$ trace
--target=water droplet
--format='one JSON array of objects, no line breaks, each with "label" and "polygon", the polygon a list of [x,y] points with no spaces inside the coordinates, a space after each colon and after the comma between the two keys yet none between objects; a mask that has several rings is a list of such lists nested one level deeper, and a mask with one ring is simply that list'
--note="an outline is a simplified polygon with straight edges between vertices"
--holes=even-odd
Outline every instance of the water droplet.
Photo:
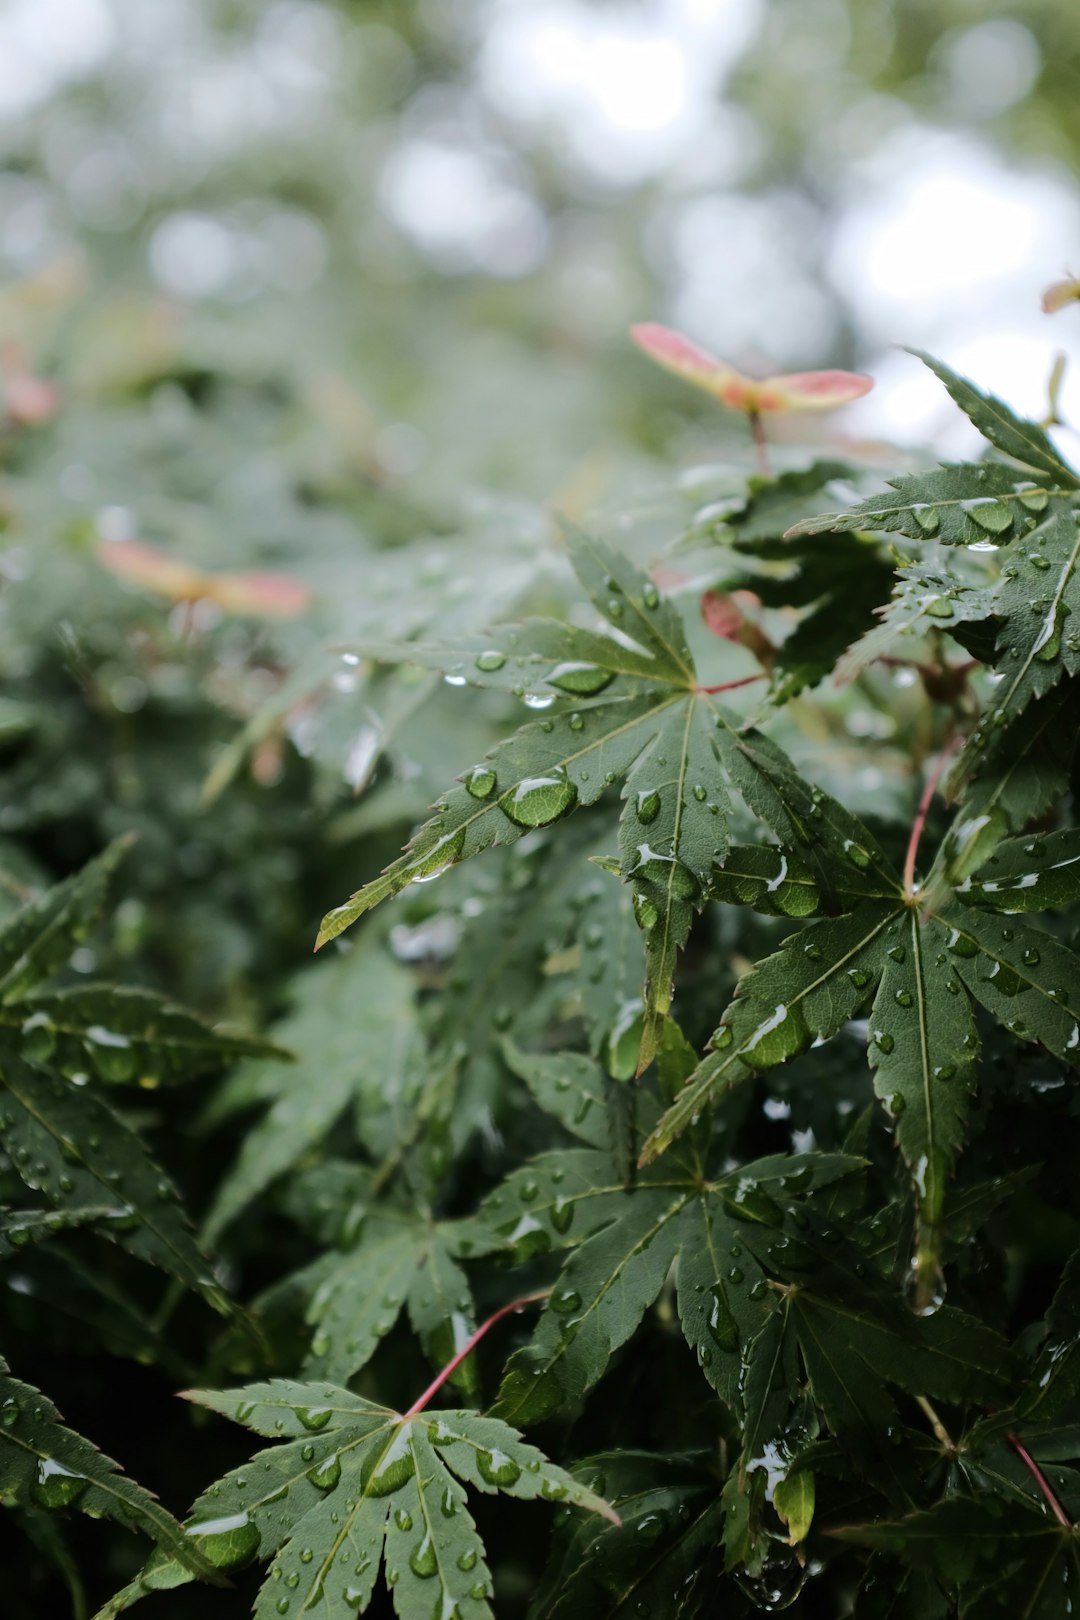
[{"label": "water droplet", "polygon": [[645,824],[650,824],[655,820],[661,808],[661,801],[660,794],[654,790],[648,790],[637,793],[635,808],[638,820]]},{"label": "water droplet", "polygon": [[660,853],[647,844],[637,846],[637,859],[629,874],[640,880],[657,884],[669,892],[673,898],[686,900],[697,900],[700,885],[694,875],[684,863],[672,855]]},{"label": "water droplet", "polygon": [[475,1567],[478,1560],[478,1552],[476,1548],[470,1548],[460,1554],[456,1560],[457,1566],[460,1570],[467,1572],[471,1570]]},{"label": "water droplet", "polygon": [[731,1027],[722,1023],[710,1038],[709,1046],[715,1050],[722,1050],[731,1045],[733,1037]]},{"label": "water droplet", "polygon": [[903,1114],[906,1107],[906,1099],[901,1093],[895,1093],[886,1099],[886,1106],[891,1115],[895,1118]]},{"label": "water droplet", "polygon": [[584,729],[585,723],[583,716],[580,713],[574,712],[568,716],[568,725],[571,731],[578,733]]},{"label": "water droplet", "polygon": [[726,1353],[733,1353],[738,1349],[740,1337],[737,1324],[728,1304],[722,1283],[716,1283],[710,1290],[710,1299],[706,1324],[710,1336],[719,1348]]},{"label": "water droplet", "polygon": [[845,840],[843,847],[850,862],[860,869],[865,869],[869,867],[871,860],[870,853],[857,843],[851,840]]},{"label": "water droplet", "polygon": [[1050,560],[1040,553],[1029,554],[1028,559],[1033,567],[1040,572],[1044,572],[1049,570],[1051,566]]},{"label": "water droplet", "polygon": [[332,1453],[314,1468],[308,1471],[306,1478],[321,1491],[328,1491],[334,1489],[340,1481],[341,1473],[341,1463],[337,1453]]},{"label": "water droplet", "polygon": [[1032,966],[1037,965],[1040,960],[1040,953],[1035,947],[1028,947],[1023,951],[1022,960],[1025,965]]},{"label": "water droplet", "polygon": [[394,1515],[395,1521],[399,1529],[406,1532],[412,1528],[413,1521],[410,1513],[403,1508],[399,1508]]},{"label": "water droplet", "polygon": [[439,1565],[438,1557],[429,1531],[411,1551],[409,1557],[409,1567],[418,1578],[431,1578],[437,1573]]},{"label": "water droplet", "polygon": [[478,1449],[476,1453],[477,1468],[482,1478],[488,1483],[500,1488],[506,1488],[516,1483],[521,1475],[521,1468],[511,1457],[495,1448],[490,1450]]},{"label": "water droplet", "polygon": [[852,969],[848,970],[847,977],[856,989],[860,989],[864,988],[870,983],[872,976],[870,972],[862,969]]},{"label": "water droplet", "polygon": [[935,1079],[946,1083],[955,1077],[956,1071],[955,1065],[947,1063],[933,1067],[933,1075]]},{"label": "water droplet", "polygon": [[1012,526],[1012,515],[1008,507],[993,499],[971,503],[966,509],[968,517],[983,531],[992,534],[1001,534],[1007,532]]},{"label": "water droplet", "polygon": [[488,650],[478,655],[475,660],[476,668],[483,672],[495,672],[503,668],[506,662],[506,654],[497,650]]},{"label": "water droplet", "polygon": [[814,942],[803,946],[803,952],[806,957],[812,961],[820,961],[822,958],[822,951]]},{"label": "water droplet", "polygon": [[557,1232],[564,1234],[568,1231],[573,1221],[575,1211],[573,1203],[568,1200],[556,1200],[550,1211],[550,1222]]},{"label": "water droplet", "polygon": [[897,963],[903,963],[906,957],[906,951],[904,946],[898,944],[888,949],[887,954],[890,959]]},{"label": "water droplet", "polygon": [[874,1042],[880,1052],[888,1056],[894,1049],[895,1043],[894,1037],[886,1031],[874,1031]]},{"label": "water droplet", "polygon": [[459,858],[464,843],[465,829],[461,827],[456,830],[443,835],[423,854],[416,857],[405,870],[409,881],[422,883],[434,880]]},{"label": "water droplet", "polygon": [[657,906],[651,898],[642,892],[634,892],[632,902],[635,919],[639,927],[646,932],[655,927],[659,919],[659,911]]},{"label": "water droplet", "polygon": [[226,1570],[237,1568],[249,1562],[257,1553],[260,1542],[260,1533],[245,1511],[192,1524],[186,1527],[185,1533],[196,1541],[199,1550],[214,1567]]},{"label": "water droplet", "polygon": [[933,506],[917,504],[911,508],[912,513],[919,528],[926,534],[935,534],[939,527],[939,513]]},{"label": "water droplet", "polygon": [[566,1290],[552,1295],[550,1302],[550,1308],[559,1314],[567,1314],[581,1307],[582,1301],[580,1294],[573,1290]]},{"label": "water droplet", "polygon": [[925,610],[928,615],[939,620],[951,619],[953,615],[953,602],[949,598],[938,596],[926,601]]},{"label": "water droplet", "polygon": [[957,929],[953,928],[950,932],[946,948],[956,956],[969,959],[977,956],[979,951],[977,943],[969,937],[960,933]]},{"label": "water droplet", "polygon": [[[87,1490],[89,1482],[85,1477],[70,1470],[51,1458],[41,1458],[38,1462],[37,1473],[31,1483],[30,1495],[37,1505],[50,1510],[61,1509],[73,1503]],[[241,1516],[247,1523],[247,1514]],[[256,1531],[256,1544],[259,1539]]]},{"label": "water droplet", "polygon": [[1019,492],[1019,501],[1030,511],[1039,512],[1044,511],[1048,503],[1048,493],[1045,489],[1031,488]]},{"label": "water droplet", "polygon": [[719,1191],[721,1200],[728,1212],[741,1220],[765,1225],[772,1228],[779,1228],[783,1223],[783,1211],[773,1198],[753,1180],[742,1178],[731,1191],[721,1186]]},{"label": "water droplet", "polygon": [[[326,1427],[333,1413],[329,1407],[311,1408],[297,1406],[293,1408],[296,1417],[305,1428],[312,1431],[319,1431]],[[254,1409],[249,1403],[248,1408],[248,1415]],[[236,1416],[241,1421],[239,1407]]]},{"label": "water droplet", "polygon": [[491,796],[495,789],[497,782],[496,772],[489,765],[478,764],[469,771],[464,780],[468,792],[476,799],[485,800]]},{"label": "water droplet", "polygon": [[525,777],[498,801],[500,809],[517,825],[530,828],[546,826],[558,820],[573,808],[577,800],[577,790],[562,767],[556,767],[544,775]]},{"label": "water droplet", "polygon": [[660,599],[659,592],[655,584],[651,581],[647,581],[642,590],[642,599],[646,607],[651,610],[655,610],[659,605]]},{"label": "water droplet", "polygon": [[913,1005],[913,997],[911,993],[904,989],[898,989],[894,995],[894,1000],[896,1004],[902,1007],[907,1008]]},{"label": "water droplet", "polygon": [[577,662],[569,662],[557,665],[547,677],[547,682],[565,692],[580,696],[589,696],[597,694],[609,685],[614,678],[614,672],[589,663]]},{"label": "water droplet", "polygon": [[415,1472],[415,1463],[409,1442],[408,1426],[402,1425],[384,1451],[368,1457],[362,1470],[362,1482],[367,1493],[374,1496],[388,1495],[398,1490]]}]

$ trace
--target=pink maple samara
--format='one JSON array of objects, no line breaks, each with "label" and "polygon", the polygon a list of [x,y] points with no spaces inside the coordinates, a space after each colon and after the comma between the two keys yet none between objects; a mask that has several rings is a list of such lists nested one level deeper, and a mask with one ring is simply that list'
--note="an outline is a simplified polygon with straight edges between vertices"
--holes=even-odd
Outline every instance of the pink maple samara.
[{"label": "pink maple samara", "polygon": [[631,337],[646,354],[658,364],[704,390],[725,405],[753,416],[769,412],[832,410],[866,394],[873,386],[873,379],[863,374],[834,370],[827,370],[775,375],[759,380],[751,379],[726,362],[717,358],[677,331],[654,322],[631,326]]}]

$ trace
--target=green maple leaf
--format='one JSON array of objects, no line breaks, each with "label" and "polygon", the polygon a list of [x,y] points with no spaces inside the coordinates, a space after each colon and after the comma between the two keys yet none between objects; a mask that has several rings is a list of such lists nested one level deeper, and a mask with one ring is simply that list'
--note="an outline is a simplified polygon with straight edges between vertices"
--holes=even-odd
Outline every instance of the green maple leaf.
[{"label": "green maple leaf", "polygon": [[1031,533],[1024,544],[1009,549],[995,593],[992,612],[1001,623],[997,647],[1002,678],[995,690],[984,723],[991,728],[1012,722],[1033,700],[1042,697],[1064,676],[1080,672],[1080,640],[1066,621],[1080,609],[1080,532],[1076,510],[1057,513]]},{"label": "green maple leaf", "polygon": [[[353,1210],[349,1223],[352,1249],[326,1253],[295,1281],[313,1285],[306,1319],[314,1332],[304,1374],[343,1383],[367,1363],[380,1340],[391,1331],[403,1307],[418,1338],[436,1366],[448,1362],[467,1341],[475,1325],[471,1289],[459,1261],[464,1255],[479,1256],[497,1246],[485,1229],[470,1221],[439,1222],[383,1204]],[[472,1362],[464,1363],[461,1380],[472,1390]]]},{"label": "green maple leaf", "polygon": [[415,1003],[415,984],[411,974],[386,951],[379,939],[363,938],[354,952],[304,971],[293,982],[297,1007],[274,1027],[279,1042],[299,1055],[299,1065],[272,1057],[246,1065],[232,1077],[216,1101],[210,1118],[215,1121],[255,1103],[268,1105],[263,1117],[246,1135],[237,1162],[221,1182],[204,1230],[212,1242],[260,1194],[328,1135],[346,1112],[352,1110],[359,1138],[375,1154],[389,1152],[400,1137],[417,1098],[423,1046]]},{"label": "green maple leaf", "polygon": [[141,1138],[89,1088],[78,1087],[60,1077],[39,1070],[0,1047],[0,1137],[16,1171],[61,1212],[106,1204],[114,1214],[101,1231],[134,1256],[162,1268],[186,1287],[198,1292],[217,1310],[227,1313],[232,1309],[194,1237],[172,1181],[148,1155]]},{"label": "green maple leaf", "polygon": [[[835,1035],[845,1022],[865,1014],[869,1020],[869,1060],[875,1071],[875,1088],[896,1123],[896,1140],[912,1172],[920,1215],[917,1266],[925,1299],[934,1292],[946,1187],[963,1135],[974,1084],[979,1043],[972,1002],[986,1007],[1016,1036],[1041,1043],[1069,1064],[1080,1060],[1080,1034],[1070,1006],[1080,1005],[1080,959],[1058,941],[1011,918],[1004,923],[985,907],[1012,910],[1010,896],[1038,886],[1040,872],[1014,870],[1018,864],[1055,866],[1059,846],[1040,857],[1031,841],[1026,853],[1006,843],[1003,858],[1017,890],[998,892],[969,876],[998,829],[988,816],[963,819],[947,838],[926,882],[911,897],[894,874],[892,898],[865,898],[843,915],[813,922],[744,976],[710,1043],[711,1050],[644,1143],[642,1163],[655,1159],[704,1107],[757,1073]],[[1055,882],[1067,886],[1071,868],[1065,864]],[[864,850],[868,836],[863,832],[853,846]]]},{"label": "green maple leaf", "polygon": [[1006,1513],[1001,1502],[992,1497],[976,1501],[957,1495],[897,1520],[845,1527],[831,1532],[844,1540],[873,1548],[935,1575],[945,1589],[952,1594],[958,1620],[976,1620],[1002,1606],[1025,1620],[1062,1620],[1072,1605],[1072,1597],[1080,1588],[1080,1545],[1073,1530],[1059,1525],[1039,1511],[1012,1503]]},{"label": "green maple leaf", "polygon": [[890,602],[878,611],[879,623],[848,646],[835,663],[836,678],[840,683],[850,680],[881,658],[895,653],[902,645],[907,651],[912,637],[949,629],[958,624],[983,621],[992,614],[992,599],[987,590],[963,581],[951,569],[910,566],[896,570],[897,582]]},{"label": "green maple leaf", "polygon": [[128,1528],[139,1530],[156,1541],[163,1554],[178,1563],[190,1579],[193,1575],[222,1584],[213,1566],[151,1493],[124,1476],[118,1463],[101,1453],[88,1439],[62,1424],[56,1408],[39,1390],[10,1376],[8,1365],[0,1357],[0,1501],[4,1506],[52,1511],[75,1509],[97,1518],[106,1516]]},{"label": "green maple leaf", "polygon": [[575,1620],[583,1614],[594,1620],[636,1620],[647,1612],[684,1620],[713,1613],[717,1581],[722,1577],[718,1552],[722,1514],[714,1476],[696,1458],[661,1456],[627,1449],[596,1454],[577,1465],[574,1472],[605,1492],[623,1522],[615,1526],[595,1516],[564,1515],[557,1522],[548,1568],[528,1612],[531,1620]]},{"label": "green maple leaf", "polygon": [[1076,482],[1037,480],[999,462],[947,464],[933,470],[889,479],[887,493],[870,497],[848,511],[828,513],[801,520],[789,532],[794,536],[865,531],[901,534],[910,539],[950,545],[1004,544],[1027,535],[1048,512],[1059,508]]},{"label": "green maple leaf", "polygon": [[720,771],[760,819],[783,840],[814,842],[812,793],[777,747],[753,732],[741,732],[736,720],[698,685],[680,617],[648,578],[603,544],[573,530],[567,545],[582,584],[613,630],[603,635],[548,621],[529,621],[466,647],[374,646],[375,655],[443,667],[453,679],[530,690],[557,707],[498,746],[441,801],[436,816],[417,832],[402,857],[322,921],[319,945],[336,936],[365,912],[413,882],[432,878],[447,866],[556,822],[579,806],[592,805],[615,781],[624,781],[619,837],[621,874],[634,886],[636,918],[645,935],[645,1012],[639,1067],[653,1058],[670,1001],[677,955],[704,900],[710,873],[729,845],[729,799]]},{"label": "green maple leaf", "polygon": [[271,1053],[281,1062],[288,1054],[264,1040],[217,1030],[196,1015],[145,989],[95,985],[51,992],[39,988],[42,980],[65,963],[100,911],[111,874],[131,840],[122,838],[80,871],[15,912],[0,931],[0,1133],[15,1170],[70,1222],[84,1209],[106,1209],[110,1215],[99,1229],[135,1256],[158,1266],[225,1312],[231,1308],[194,1239],[171,1180],[148,1156],[133,1128],[113,1112],[91,1081],[111,1086],[134,1083],[144,1088],[183,1080],[242,1055]]},{"label": "green maple leaf", "polygon": [[[370,1605],[381,1565],[400,1620],[429,1620],[432,1613],[472,1620],[490,1616],[491,1579],[468,1504],[468,1489],[577,1505],[617,1521],[616,1513],[603,1499],[545,1457],[504,1422],[466,1410],[398,1413],[330,1384],[279,1380],[230,1391],[192,1391],[188,1398],[282,1442],[210,1487],[195,1504],[186,1531],[213,1564],[229,1570],[257,1559],[272,1562],[255,1604],[256,1620],[279,1616],[283,1594],[296,1614],[316,1613],[324,1620],[350,1620]],[[149,1591],[179,1585],[192,1575],[162,1555],[100,1612],[99,1620],[115,1615]]]},{"label": "green maple leaf", "polygon": [[785,1218],[782,1200],[857,1171],[863,1161],[844,1155],[775,1156],[718,1176],[707,1174],[696,1157],[651,1169],[628,1189],[616,1174],[610,1153],[597,1149],[544,1155],[526,1165],[486,1199],[479,1216],[523,1257],[563,1247],[571,1250],[529,1344],[510,1359],[495,1410],[513,1422],[531,1422],[578,1399],[603,1373],[613,1351],[636,1331],[647,1309],[657,1297],[674,1262],[678,1261],[678,1311],[683,1332],[709,1382],[730,1406],[739,1404],[740,1346],[756,1334],[778,1301],[768,1284],[768,1246],[777,1242]]}]

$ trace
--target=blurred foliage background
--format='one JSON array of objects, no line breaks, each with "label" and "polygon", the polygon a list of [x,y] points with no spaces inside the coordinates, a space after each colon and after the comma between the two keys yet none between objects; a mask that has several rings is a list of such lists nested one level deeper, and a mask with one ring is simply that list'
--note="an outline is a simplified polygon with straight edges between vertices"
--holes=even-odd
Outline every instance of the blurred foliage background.
[{"label": "blurred foliage background", "polygon": [[[1068,265],[1080,270],[1080,14],[1072,0],[622,0],[0,0],[0,909],[76,867],[119,831],[138,831],[111,921],[77,953],[71,971],[154,983],[208,1013],[263,1022],[282,1010],[323,911],[388,858],[471,749],[478,759],[507,711],[501,698],[461,707],[435,677],[367,674],[329,650],[355,637],[473,626],[514,612],[559,609],[567,587],[550,508],[623,531],[630,547],[654,556],[672,535],[671,466],[745,457],[740,436],[626,343],[631,320],[668,319],[745,368],[839,365],[874,371],[879,387],[843,417],[793,431],[874,462],[888,439],[961,449],[966,431],[896,342],[917,342],[1038,415],[1053,352],[1037,294]],[[235,1451],[186,1457],[174,1439],[191,1421],[140,1365],[136,1333],[130,1374],[72,1336],[74,1274],[62,1266],[34,1277],[5,1272],[12,1365],[58,1395],[67,1420],[95,1435],[103,1401],[139,1399],[125,1465],[178,1510]],[[203,1209],[241,1128],[207,1146],[185,1096],[140,1115],[195,1210]],[[204,1360],[206,1322],[194,1305],[176,1316],[178,1379]],[[45,1549],[15,1620],[58,1601]],[[162,1599],[159,1613],[229,1612],[219,1593]],[[255,570],[293,581],[287,601],[247,579]],[[265,1280],[249,1254],[243,1289]]]}]

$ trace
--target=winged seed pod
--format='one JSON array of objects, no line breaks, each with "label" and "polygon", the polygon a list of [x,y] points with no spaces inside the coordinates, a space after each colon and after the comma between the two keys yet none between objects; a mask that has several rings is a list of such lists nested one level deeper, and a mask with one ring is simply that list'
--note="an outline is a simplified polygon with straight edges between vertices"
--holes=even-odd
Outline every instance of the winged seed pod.
[{"label": "winged seed pod", "polygon": [[865,395],[873,386],[873,379],[866,375],[838,370],[827,370],[773,375],[759,380],[751,379],[727,362],[713,356],[678,331],[655,322],[632,325],[629,334],[650,359],[708,393],[728,408],[741,411],[750,418],[762,473],[768,476],[760,418],[764,413],[791,412],[826,412]]}]

